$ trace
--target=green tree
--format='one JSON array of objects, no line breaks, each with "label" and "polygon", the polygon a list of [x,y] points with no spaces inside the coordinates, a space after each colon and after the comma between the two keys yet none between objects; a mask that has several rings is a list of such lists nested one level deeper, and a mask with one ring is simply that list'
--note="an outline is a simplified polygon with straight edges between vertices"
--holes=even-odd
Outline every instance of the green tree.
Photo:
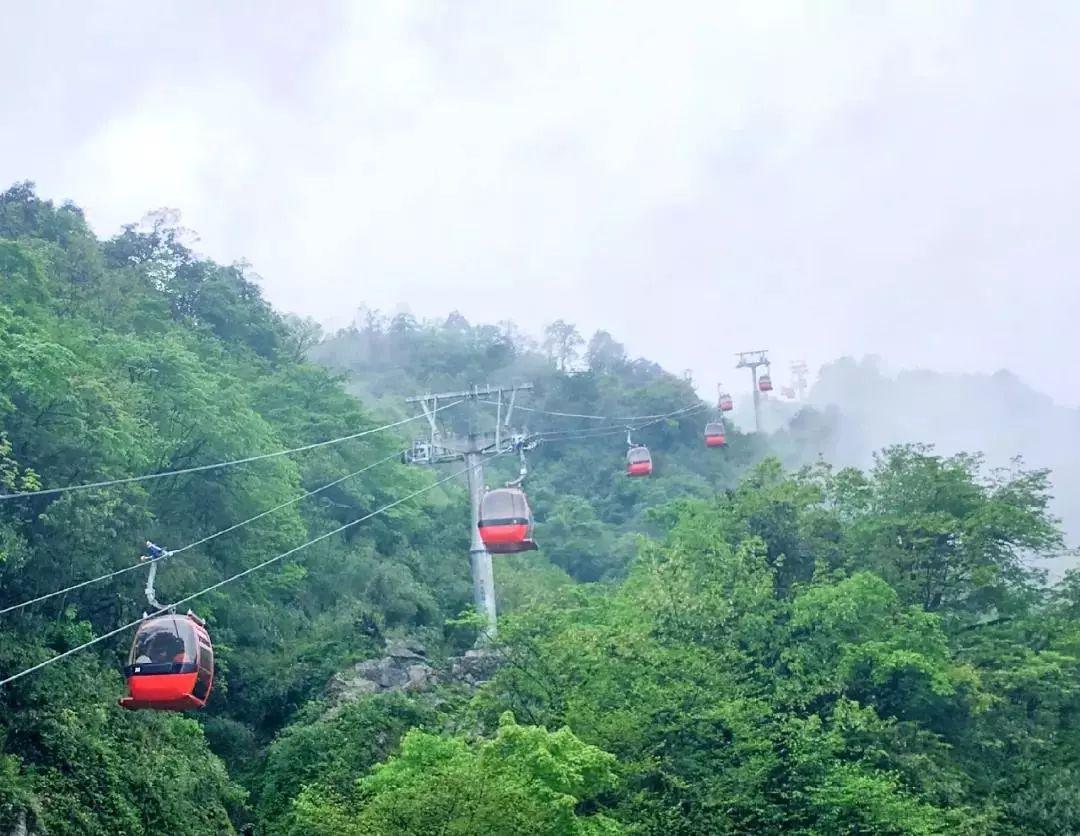
[{"label": "green tree", "polygon": [[590,369],[597,372],[613,372],[625,367],[627,360],[625,348],[622,344],[615,340],[609,332],[598,329],[590,339],[587,346],[585,357]]},{"label": "green tree", "polygon": [[335,800],[322,792],[305,792],[297,801],[297,820],[304,833],[342,836],[349,834],[484,834],[511,836],[526,833],[560,836],[622,833],[620,825],[601,814],[579,814],[578,807],[615,785],[614,757],[582,742],[566,728],[553,733],[539,727],[518,725],[509,714],[502,716],[494,739],[473,742],[413,730],[406,735],[399,754],[376,768],[360,782],[357,797],[348,801]]},{"label": "green tree", "polygon": [[308,833],[303,805],[294,810],[293,800],[308,786],[318,786],[318,792],[336,797],[346,797],[351,793],[357,778],[396,750],[403,735],[411,728],[432,724],[434,717],[432,710],[426,705],[399,695],[384,695],[353,701],[332,712],[318,702],[304,711],[315,716],[312,721],[294,724],[275,740],[268,752],[260,774],[258,816],[272,834]]},{"label": "green tree", "polygon": [[946,610],[971,613],[1009,606],[1010,592],[1024,588],[1030,574],[1023,561],[1024,554],[1061,548],[1061,532],[1049,511],[1049,473],[1045,470],[1025,470],[1018,466],[982,477],[980,457],[965,455],[939,457],[923,444],[891,447],[878,456],[868,478],[851,472],[839,475],[834,495],[840,513],[853,519],[847,538],[847,550],[890,581],[908,601],[916,602],[929,611]]},{"label": "green tree", "polygon": [[553,359],[560,370],[565,371],[577,356],[578,350],[583,343],[583,339],[575,326],[560,319],[551,323],[545,328],[543,346],[549,357]]}]

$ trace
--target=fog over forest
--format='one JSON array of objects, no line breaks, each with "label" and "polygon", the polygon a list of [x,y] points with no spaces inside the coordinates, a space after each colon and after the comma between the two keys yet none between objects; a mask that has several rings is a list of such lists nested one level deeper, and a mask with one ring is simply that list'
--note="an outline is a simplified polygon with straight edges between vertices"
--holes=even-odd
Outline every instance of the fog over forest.
[{"label": "fog over forest", "polygon": [[311,0],[305,3],[199,0],[0,0],[7,83],[0,86],[0,836],[1078,836],[1080,828],[1080,365],[1066,362],[1080,351],[1080,3],[711,0]]},{"label": "fog over forest", "polygon": [[[830,429],[827,443],[817,452],[835,466],[870,467],[875,453],[888,445],[910,442],[930,444],[941,454],[982,453],[989,467],[1009,467],[1018,455],[1027,467],[1051,469],[1054,500],[1051,508],[1062,520],[1069,545],[1076,545],[1080,530],[1080,410],[1058,404],[1050,395],[1036,390],[1011,371],[1003,369],[993,374],[955,374],[926,369],[893,369],[882,357],[844,358],[825,365],[815,374],[805,402],[826,414]],[[777,430],[791,420],[799,406],[781,398],[773,398],[763,409],[765,429]],[[745,426],[753,426],[749,391],[739,398],[735,416]],[[1076,561],[1068,558],[1044,564],[1056,575]],[[774,375],[786,385],[787,374]]]}]

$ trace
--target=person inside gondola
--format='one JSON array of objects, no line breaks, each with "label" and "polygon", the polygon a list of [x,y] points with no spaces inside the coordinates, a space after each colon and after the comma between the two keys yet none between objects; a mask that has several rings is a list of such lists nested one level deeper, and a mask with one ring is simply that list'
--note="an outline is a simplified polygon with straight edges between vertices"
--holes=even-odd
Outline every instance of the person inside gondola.
[{"label": "person inside gondola", "polygon": [[182,664],[188,660],[185,645],[182,639],[175,635],[167,632],[160,631],[149,635],[147,640],[138,649],[138,653],[135,659],[135,664]]}]

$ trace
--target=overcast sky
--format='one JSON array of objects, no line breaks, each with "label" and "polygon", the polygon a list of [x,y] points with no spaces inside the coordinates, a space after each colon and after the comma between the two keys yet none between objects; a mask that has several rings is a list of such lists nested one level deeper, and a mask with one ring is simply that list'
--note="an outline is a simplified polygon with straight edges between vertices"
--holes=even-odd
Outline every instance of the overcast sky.
[{"label": "overcast sky", "polygon": [[512,318],[534,333],[556,317],[610,331],[632,350],[676,370],[690,367],[705,390],[719,377],[733,383],[732,352],[768,347],[780,382],[794,358],[818,364],[842,354],[880,353],[893,366],[989,372],[1006,366],[1068,405],[1080,403],[1080,282],[1080,2],[671,2],[374,2],[82,2],[2,0],[5,81],[0,88],[0,183],[34,179],[42,196],[78,202],[102,236],[158,207],[178,207],[204,253],[223,261],[248,259],[277,307],[345,325],[359,304],[438,317],[456,308],[474,322]]}]

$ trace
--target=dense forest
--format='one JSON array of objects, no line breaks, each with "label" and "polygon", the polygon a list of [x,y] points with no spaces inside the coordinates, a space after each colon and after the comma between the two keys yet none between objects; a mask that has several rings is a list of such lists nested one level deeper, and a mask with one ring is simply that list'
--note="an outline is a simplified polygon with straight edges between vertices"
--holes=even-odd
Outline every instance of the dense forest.
[{"label": "dense forest", "polygon": [[[890,445],[863,468],[828,465],[846,425],[833,411],[800,410],[767,436],[729,429],[727,449],[706,450],[701,430],[710,413],[689,382],[627,352],[612,336],[557,322],[535,343],[509,323],[473,325],[458,313],[436,323],[367,311],[336,335],[270,308],[246,266],[222,266],[199,256],[165,213],[99,241],[74,205],[55,206],[22,183],[0,195],[0,490],[17,496],[0,501],[0,610],[136,564],[146,539],[173,548],[200,543],[160,565],[159,597],[175,601],[356,520],[370,518],[192,602],[214,639],[218,668],[209,706],[194,714],[119,709],[130,630],[0,688],[0,834],[357,834],[1067,834],[1079,832],[1080,574],[1049,585],[1031,560],[1063,548],[1048,470],[988,466],[978,454],[941,454],[923,444]],[[496,559],[500,636],[478,650],[468,565],[469,503],[454,464],[428,470],[398,461],[422,421],[228,468],[190,469],[355,435],[409,418],[411,394],[530,381],[519,419],[546,439],[529,456],[528,487],[541,551]],[[147,607],[140,570],[0,614],[0,680],[137,619]],[[625,429],[572,415],[648,416],[691,410],[638,428],[657,461],[649,480],[624,477]],[[390,676],[401,658],[426,677],[401,687],[356,687],[355,670]],[[444,421],[456,430],[491,424],[490,406],[448,409]],[[67,492],[40,490],[176,470],[178,475]],[[515,462],[491,464],[489,484],[515,476]]]}]

